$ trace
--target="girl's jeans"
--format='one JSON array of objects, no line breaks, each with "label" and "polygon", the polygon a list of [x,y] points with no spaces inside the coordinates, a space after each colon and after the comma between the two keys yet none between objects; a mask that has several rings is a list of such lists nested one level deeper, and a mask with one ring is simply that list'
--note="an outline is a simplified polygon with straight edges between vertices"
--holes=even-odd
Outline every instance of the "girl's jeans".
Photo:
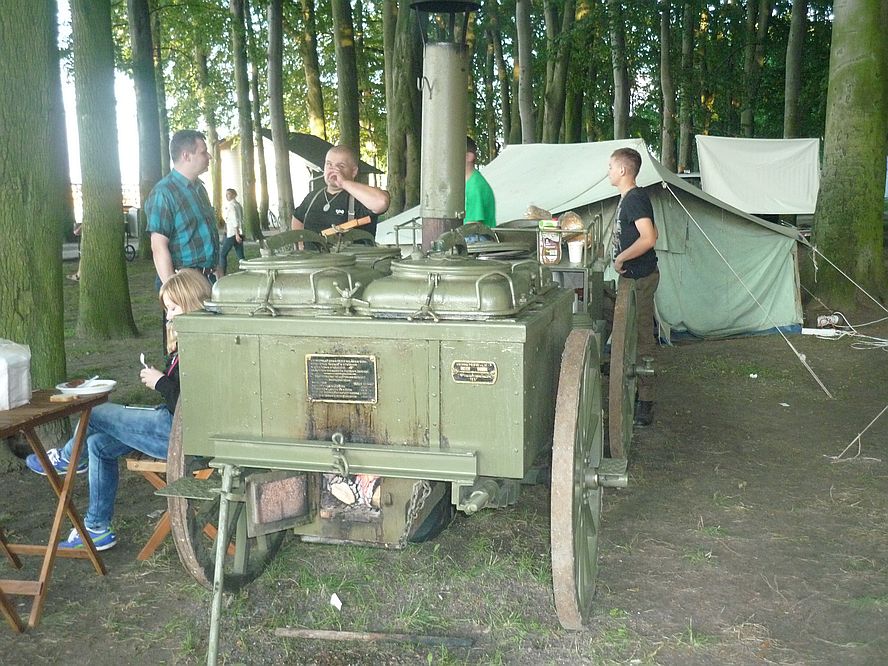
[{"label": "girl's jeans", "polygon": [[[164,404],[152,409],[135,409],[112,403],[103,403],[92,410],[86,436],[86,447],[89,458],[89,507],[83,523],[92,531],[103,531],[109,528],[113,513],[119,478],[119,459],[136,450],[154,458],[166,459],[172,422],[172,415]],[[73,438],[63,447],[62,456],[69,461],[73,442]]]}]

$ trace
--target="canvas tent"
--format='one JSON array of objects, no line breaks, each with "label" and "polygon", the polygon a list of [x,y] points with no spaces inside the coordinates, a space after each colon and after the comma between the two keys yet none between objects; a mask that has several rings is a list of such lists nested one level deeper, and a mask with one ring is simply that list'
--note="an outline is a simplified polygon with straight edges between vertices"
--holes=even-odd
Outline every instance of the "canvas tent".
[{"label": "canvas tent", "polygon": [[745,212],[761,215],[805,215],[814,213],[819,187],[819,139],[755,139],[696,135],[696,142],[702,189],[709,194]]},{"label": "canvas tent", "polygon": [[[497,198],[497,223],[521,218],[530,203],[557,214],[574,209],[588,220],[598,213],[609,227],[615,213],[619,195],[606,178],[609,155],[620,146],[633,147],[643,155],[643,165],[637,181],[650,195],[660,236],[656,247],[662,276],[656,299],[658,316],[667,330],[688,332],[701,337],[718,337],[800,326],[802,315],[796,264],[796,230],[756,218],[720,202],[666,170],[649,155],[641,139],[577,144],[534,144],[509,146],[483,170]],[[395,243],[394,226],[418,217],[418,207],[380,223],[376,236],[379,243]],[[745,288],[733,274],[732,268],[742,278]]]}]

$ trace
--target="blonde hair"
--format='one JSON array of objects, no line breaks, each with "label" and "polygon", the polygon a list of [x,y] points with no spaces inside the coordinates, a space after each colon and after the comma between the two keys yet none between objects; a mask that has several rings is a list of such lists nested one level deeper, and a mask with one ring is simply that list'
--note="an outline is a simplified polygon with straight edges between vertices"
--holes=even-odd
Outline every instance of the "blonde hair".
[{"label": "blonde hair", "polygon": [[[203,308],[203,303],[211,297],[211,288],[209,282],[202,272],[194,269],[181,269],[163,284],[159,291],[159,301],[165,306],[163,299],[165,294],[170,301],[181,307],[184,313],[192,312]],[[177,336],[172,322],[167,322],[167,352],[171,353],[177,349]]]},{"label": "blonde hair", "polygon": [[208,280],[200,271],[193,269],[181,269],[161,286],[158,296],[162,305],[165,294],[173,303],[180,306],[185,313],[195,311],[203,308],[203,303],[210,298],[211,288]]}]

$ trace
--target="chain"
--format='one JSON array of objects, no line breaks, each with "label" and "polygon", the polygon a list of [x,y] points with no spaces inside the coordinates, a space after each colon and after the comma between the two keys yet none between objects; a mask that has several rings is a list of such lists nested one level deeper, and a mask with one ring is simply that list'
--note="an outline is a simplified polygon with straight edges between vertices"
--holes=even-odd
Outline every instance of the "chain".
[{"label": "chain", "polygon": [[432,491],[430,483],[426,480],[420,480],[415,483],[413,487],[410,500],[407,511],[407,517],[404,530],[398,541],[398,548],[400,549],[405,547],[407,543],[409,534],[415,521]]}]

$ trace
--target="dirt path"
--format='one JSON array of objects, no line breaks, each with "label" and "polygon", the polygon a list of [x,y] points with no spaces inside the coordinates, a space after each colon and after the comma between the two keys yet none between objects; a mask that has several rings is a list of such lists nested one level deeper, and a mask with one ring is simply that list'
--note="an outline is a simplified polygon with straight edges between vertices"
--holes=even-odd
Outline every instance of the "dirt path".
[{"label": "dirt path", "polygon": [[[852,350],[849,341],[827,342],[794,336],[792,340],[836,397],[828,399],[778,336],[689,344],[661,350],[661,392],[654,427],[637,434],[630,465],[631,487],[606,494],[596,609],[587,632],[562,632],[554,617],[548,556],[548,495],[544,486],[529,487],[515,507],[457,519],[437,540],[399,552],[306,545],[291,540],[260,581],[227,601],[221,653],[225,664],[498,664],[882,664],[888,659],[888,414],[863,437],[862,458],[838,464],[830,461],[886,404],[887,352]],[[78,561],[59,561],[42,626],[21,637],[0,629],[2,664],[69,663],[85,653],[93,664],[203,663],[210,596],[186,576],[170,544],[144,565],[133,558],[152,527],[146,513],[163,506],[142,480],[126,474],[115,520],[122,543],[106,555],[110,575],[102,581]],[[24,471],[0,476],[0,520],[14,542],[44,539],[50,517],[34,508],[52,502],[46,481]],[[272,629],[283,626],[467,636],[476,641],[473,648],[426,648],[400,644],[337,644],[274,638]],[[345,602],[341,613],[328,604],[333,591]],[[85,503],[84,483],[77,502]]]}]

